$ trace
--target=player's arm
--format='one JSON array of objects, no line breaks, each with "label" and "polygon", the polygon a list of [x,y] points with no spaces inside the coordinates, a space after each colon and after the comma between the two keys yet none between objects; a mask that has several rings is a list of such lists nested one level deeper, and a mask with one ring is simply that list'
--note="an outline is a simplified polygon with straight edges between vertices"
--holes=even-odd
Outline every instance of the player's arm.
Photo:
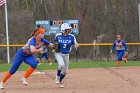
[{"label": "player's arm", "polygon": [[127,61],[124,62],[127,62],[128,54],[128,49],[125,41],[123,39],[122,42],[125,49],[125,52],[122,58]]},{"label": "player's arm", "polygon": [[114,41],[112,47],[110,51],[110,53],[112,53],[116,45],[116,41]]},{"label": "player's arm", "polygon": [[59,46],[57,41],[56,40],[54,44],[54,48],[53,52],[59,52]]},{"label": "player's arm", "polygon": [[116,46],[116,42],[115,40],[112,46],[112,50],[111,48],[112,52]]},{"label": "player's arm", "polygon": [[30,49],[32,53],[38,53],[42,51],[43,51],[43,47],[42,47],[38,49],[35,48],[35,46],[30,46]]},{"label": "player's arm", "polygon": [[78,48],[79,46],[79,44],[78,44],[76,39],[74,35],[73,37],[74,39],[73,44],[75,48]]},{"label": "player's arm", "polygon": [[49,40],[43,39],[42,38],[42,42],[44,42],[44,44],[49,46],[49,47],[53,49],[53,44],[48,41]]},{"label": "player's arm", "polygon": [[31,39],[29,45],[30,43],[30,49],[32,53],[38,53],[42,51],[43,49],[43,47],[42,47],[38,49],[35,47],[36,42],[32,39],[32,41]]},{"label": "player's arm", "polygon": [[54,48],[53,52],[59,52],[59,48],[58,39],[58,35],[56,35],[54,42]]},{"label": "player's arm", "polygon": [[123,39],[122,42],[125,48],[125,51],[128,52],[128,49],[125,41]]},{"label": "player's arm", "polygon": [[50,43],[50,45],[48,45],[52,50],[53,48],[53,43]]}]

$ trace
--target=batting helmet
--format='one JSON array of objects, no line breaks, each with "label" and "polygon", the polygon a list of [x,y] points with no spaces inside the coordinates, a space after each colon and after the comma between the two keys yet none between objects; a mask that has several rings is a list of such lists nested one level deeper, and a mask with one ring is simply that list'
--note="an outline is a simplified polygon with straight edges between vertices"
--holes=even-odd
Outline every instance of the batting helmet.
[{"label": "batting helmet", "polygon": [[61,31],[63,32],[68,29],[71,29],[72,28],[70,24],[68,23],[63,23],[61,26]]}]

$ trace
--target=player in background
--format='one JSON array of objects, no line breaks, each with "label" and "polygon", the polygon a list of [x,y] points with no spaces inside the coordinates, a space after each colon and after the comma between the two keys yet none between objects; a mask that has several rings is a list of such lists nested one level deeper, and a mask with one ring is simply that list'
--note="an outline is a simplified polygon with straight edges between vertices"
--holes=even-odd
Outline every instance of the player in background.
[{"label": "player in background", "polygon": [[[45,46],[43,47],[45,51],[39,54],[39,58],[37,58],[38,64],[39,65],[43,64],[42,63],[42,61],[44,58],[45,57],[49,64],[50,66],[52,64],[51,59],[51,57],[48,57],[48,53],[46,52],[48,52],[46,47],[44,43],[41,45]],[[44,26],[42,25],[37,25],[37,28],[41,28],[44,29]],[[32,36],[34,36],[33,33]]]},{"label": "player in background", "polygon": [[16,53],[12,63],[12,65],[10,69],[5,75],[0,84],[0,88],[3,89],[4,87],[5,82],[16,72],[23,61],[27,64],[29,65],[29,67],[26,71],[22,79],[21,78],[21,82],[25,85],[29,84],[27,82],[27,78],[30,76],[37,66],[37,62],[35,58],[33,56],[34,53],[39,53],[43,51],[44,51],[44,49],[42,45],[43,42],[44,44],[50,46],[48,47],[53,48],[53,44],[48,41],[45,39],[44,38],[45,29],[39,28],[40,29],[36,29],[33,34],[33,35],[28,41],[25,46],[18,50],[17,53]]},{"label": "player in background", "polygon": [[117,38],[114,42],[112,46],[112,48],[110,52],[111,54],[116,46],[117,54],[117,60],[116,67],[119,67],[120,63],[120,61],[123,61],[127,63],[128,51],[127,45],[126,44],[124,40],[121,40],[121,36],[119,35],[117,35],[116,38]]},{"label": "player in background", "polygon": [[64,85],[62,81],[66,75],[68,69],[69,61],[69,54],[71,50],[72,45],[74,45],[75,48],[78,48],[79,47],[78,43],[77,43],[74,35],[70,34],[71,32],[71,28],[73,28],[69,25],[71,24],[65,23],[61,25],[61,31],[64,33],[57,34],[55,38],[55,52],[54,50],[55,54],[55,59],[57,60],[58,66],[57,73],[55,81],[55,83],[60,84],[58,85],[62,88],[64,88]]},{"label": "player in background", "polygon": [[45,51],[44,52],[39,54],[39,58],[37,58],[38,62],[39,62],[38,65],[41,65],[42,63],[42,61],[44,58],[45,57],[49,64],[50,66],[52,64],[51,59],[52,58],[48,57],[47,49],[44,45],[44,49]]}]

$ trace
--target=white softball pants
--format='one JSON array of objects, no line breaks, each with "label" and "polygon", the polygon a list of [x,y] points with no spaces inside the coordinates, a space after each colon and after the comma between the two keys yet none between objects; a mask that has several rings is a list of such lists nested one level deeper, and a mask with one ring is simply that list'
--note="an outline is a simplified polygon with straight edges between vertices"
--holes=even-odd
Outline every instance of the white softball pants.
[{"label": "white softball pants", "polygon": [[66,74],[67,70],[68,72],[69,60],[69,54],[63,54],[59,52],[57,52],[56,54],[55,52],[55,57],[57,61],[58,65],[58,69],[62,70],[62,73],[65,74]]}]

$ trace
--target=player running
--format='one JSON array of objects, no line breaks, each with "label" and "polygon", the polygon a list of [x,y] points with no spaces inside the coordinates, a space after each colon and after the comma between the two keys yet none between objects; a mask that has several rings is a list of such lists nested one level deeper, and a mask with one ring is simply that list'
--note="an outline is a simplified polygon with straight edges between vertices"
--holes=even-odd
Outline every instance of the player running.
[{"label": "player running", "polygon": [[50,66],[52,64],[51,59],[52,58],[48,57],[47,49],[44,45],[44,50],[46,50],[42,53],[40,53],[39,58],[36,59],[39,61],[38,65],[41,65],[42,63],[42,61],[44,58],[45,57],[49,64]]},{"label": "player running", "polygon": [[69,25],[71,24],[65,23],[61,25],[61,31],[63,31],[63,33],[57,34],[55,38],[55,43],[56,41],[55,46],[55,59],[57,60],[58,64],[58,68],[55,82],[62,88],[64,88],[64,86],[62,82],[62,81],[66,75],[68,69],[69,61],[69,54],[71,50],[71,46],[74,45],[75,48],[78,48],[79,46],[77,42],[76,43],[75,35],[74,37],[71,33],[70,35],[71,31],[71,28],[73,28]]},{"label": "player running", "polygon": [[29,67],[26,71],[23,78],[22,77],[21,82],[25,85],[29,84],[27,82],[27,78],[30,76],[37,66],[37,62],[35,58],[33,56],[34,53],[39,53],[45,50],[44,49],[42,46],[43,45],[42,43],[44,43],[44,44],[49,46],[51,48],[53,48],[53,44],[46,40],[44,38],[45,29],[38,28],[40,29],[36,29],[34,32],[33,37],[29,39],[25,46],[18,50],[16,54],[15,55],[12,65],[10,69],[5,75],[3,79],[0,84],[0,88],[2,89],[4,88],[4,84],[18,69],[22,62],[23,60],[27,65],[28,63]]},{"label": "player running", "polygon": [[116,36],[117,40],[115,40],[112,46],[112,48],[110,52],[111,54],[114,49],[116,46],[117,54],[117,60],[116,67],[119,67],[120,63],[120,61],[122,61],[127,62],[128,52],[127,46],[124,40],[121,40],[121,36],[119,35]]}]

